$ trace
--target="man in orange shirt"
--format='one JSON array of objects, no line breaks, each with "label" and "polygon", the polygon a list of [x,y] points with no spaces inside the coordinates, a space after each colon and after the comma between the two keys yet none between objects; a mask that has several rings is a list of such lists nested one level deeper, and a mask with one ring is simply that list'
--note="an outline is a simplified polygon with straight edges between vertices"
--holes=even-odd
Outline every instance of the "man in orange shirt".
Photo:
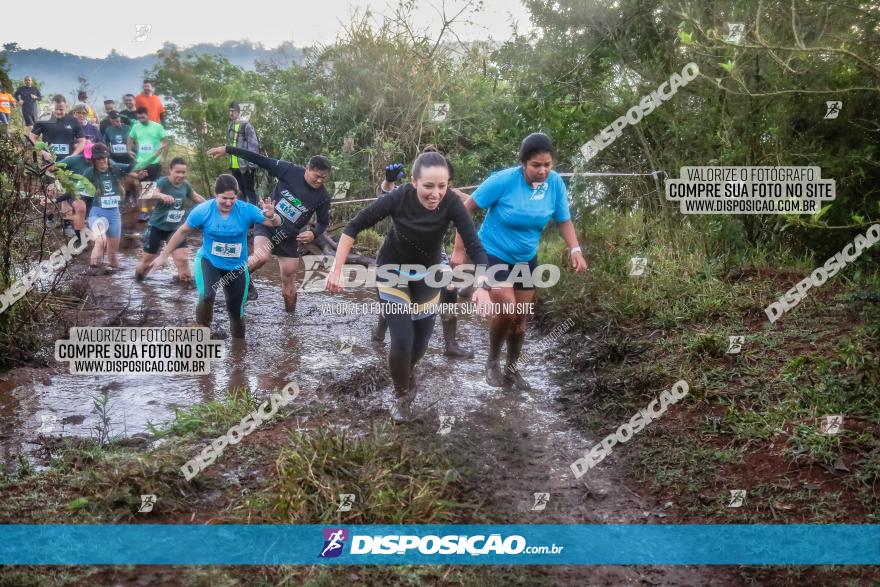
[{"label": "man in orange shirt", "polygon": [[11,113],[12,109],[16,104],[15,98],[7,91],[7,88],[0,87],[0,124],[3,128],[3,132],[6,137],[9,137],[9,128],[11,117]]},{"label": "man in orange shirt", "polygon": [[149,120],[165,125],[165,109],[160,98],[154,92],[153,84],[151,80],[144,80],[143,85],[143,92],[135,98],[135,109],[142,107],[147,109]]}]

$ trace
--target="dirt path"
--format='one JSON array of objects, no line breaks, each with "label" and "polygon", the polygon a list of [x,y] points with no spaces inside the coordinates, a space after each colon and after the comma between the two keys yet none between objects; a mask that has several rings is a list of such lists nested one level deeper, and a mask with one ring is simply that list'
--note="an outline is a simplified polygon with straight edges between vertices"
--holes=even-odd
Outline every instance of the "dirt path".
[{"label": "dirt path", "polygon": [[[488,511],[498,523],[663,523],[663,506],[637,493],[612,465],[590,471],[589,487],[574,478],[568,465],[598,440],[582,436],[561,414],[551,373],[554,368],[553,356],[527,364],[526,376],[535,389],[529,394],[517,394],[489,387],[484,380],[487,335],[484,323],[467,317],[460,322],[460,340],[478,353],[474,360],[451,360],[442,355],[442,337],[439,320],[427,355],[419,367],[422,391],[413,407],[423,420],[410,425],[417,434],[447,446],[473,465],[468,481],[475,481]],[[358,403],[362,418],[384,419],[392,395],[388,386],[374,391],[350,390],[355,397],[335,397],[324,392],[332,380],[343,380],[363,371],[381,370],[385,346],[369,341],[375,316],[342,317],[323,314],[323,304],[336,301],[369,302],[373,297],[366,293],[334,296],[322,293],[301,294],[296,316],[284,315],[276,268],[271,263],[255,276],[260,299],[248,305],[247,349],[216,364],[210,376],[171,379],[130,375],[93,377],[71,376],[58,367],[19,369],[8,374],[7,383],[0,388],[0,408],[7,423],[4,441],[7,454],[27,447],[43,414],[56,415],[64,434],[87,435],[96,422],[88,410],[90,396],[101,389],[111,392],[114,433],[129,435],[145,431],[147,421],[159,422],[168,417],[173,407],[219,398],[229,387],[246,383],[259,397],[278,390],[290,379],[325,402]],[[139,239],[136,234],[122,251],[122,272],[90,280],[95,306],[128,321],[139,321],[147,325],[184,325],[191,320],[197,293],[172,284],[170,271],[151,276],[141,285],[132,280]],[[547,568],[549,584],[630,585],[739,585],[739,580],[729,570],[706,567],[601,567]],[[550,494],[544,511],[533,511],[536,491]],[[448,434],[439,434],[440,415],[455,417]],[[226,318],[218,300],[215,330],[226,331]],[[344,414],[351,414],[350,407],[338,410],[339,426],[348,426]],[[530,332],[526,350],[540,338],[539,333]],[[349,353],[342,344],[344,336],[352,345]]]}]

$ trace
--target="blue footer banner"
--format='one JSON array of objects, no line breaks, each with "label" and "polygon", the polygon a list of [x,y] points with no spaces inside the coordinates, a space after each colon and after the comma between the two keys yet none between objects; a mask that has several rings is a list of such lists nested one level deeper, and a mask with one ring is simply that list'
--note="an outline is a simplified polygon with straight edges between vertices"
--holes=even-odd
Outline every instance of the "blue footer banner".
[{"label": "blue footer banner", "polygon": [[880,565],[880,525],[338,525],[135,525],[0,525],[0,564],[56,565],[61,564],[103,565],[162,564],[188,565],[371,564],[624,564],[657,565],[679,564],[792,565]]}]

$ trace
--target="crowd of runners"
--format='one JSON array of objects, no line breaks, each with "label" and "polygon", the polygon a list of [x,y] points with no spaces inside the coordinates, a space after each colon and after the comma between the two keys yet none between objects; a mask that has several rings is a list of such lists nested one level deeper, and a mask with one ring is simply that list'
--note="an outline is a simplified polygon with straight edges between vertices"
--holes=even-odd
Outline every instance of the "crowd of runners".
[{"label": "crowd of runners", "polygon": [[[302,246],[317,240],[330,226],[331,197],[324,185],[333,167],[325,156],[313,155],[304,166],[262,155],[254,126],[242,119],[239,103],[229,104],[226,145],[208,149],[208,157],[227,157],[230,169],[215,179],[213,197],[202,197],[187,180],[187,160],[171,156],[165,134],[165,109],[150,80],[144,80],[142,94],[123,96],[123,111],[111,100],[105,100],[102,120],[82,92],[70,110],[63,94],[52,97],[52,116],[38,121],[36,105],[42,98],[29,76],[13,95],[0,93],[0,104],[7,112],[3,121],[8,127],[10,110],[19,105],[27,132],[47,163],[73,171],[80,179],[74,194],[55,194],[63,216],[62,230],[72,238],[84,238],[84,228],[103,229],[91,248],[89,274],[117,272],[123,208],[136,206],[145,225],[142,254],[134,275],[139,282],[174,259],[175,281],[198,290],[195,322],[211,327],[216,294],[223,291],[233,339],[245,338],[245,305],[258,297],[250,277],[274,255],[278,262],[284,310],[295,313],[298,292],[297,277]],[[344,291],[343,270],[358,234],[388,218],[391,223],[378,254],[376,265],[394,269],[376,273],[381,312],[371,337],[380,342],[390,333],[388,363],[394,390],[393,420],[402,422],[412,417],[410,406],[418,391],[415,367],[428,348],[439,307],[455,303],[461,295],[470,299],[489,320],[486,383],[522,391],[531,389],[518,365],[525,340],[528,308],[536,295],[531,281],[511,277],[535,270],[541,235],[552,218],[570,250],[571,267],[579,273],[588,269],[570,215],[566,185],[553,168],[556,151],[549,137],[535,132],[521,141],[518,164],[491,175],[470,195],[453,187],[454,167],[435,147],[426,147],[408,169],[401,163],[388,164],[378,197],[345,225],[337,245],[335,261],[326,281],[326,290],[335,294]],[[455,267],[469,261],[474,267],[475,282],[467,288],[439,287],[420,269],[442,265]],[[457,315],[441,314],[446,356],[468,359],[475,355],[457,343]],[[255,190],[255,170],[263,169],[276,181],[271,196],[260,201]],[[188,236],[198,231],[203,237],[191,266]],[[450,228],[455,229],[455,246],[450,256],[444,246]],[[471,216],[480,209],[487,211],[478,231]]]}]

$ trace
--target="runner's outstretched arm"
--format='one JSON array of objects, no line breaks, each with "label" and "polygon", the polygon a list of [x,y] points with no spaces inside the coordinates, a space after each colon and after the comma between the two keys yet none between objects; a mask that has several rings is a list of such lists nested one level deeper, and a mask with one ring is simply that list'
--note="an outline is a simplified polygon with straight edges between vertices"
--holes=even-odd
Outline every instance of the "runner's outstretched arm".
[{"label": "runner's outstretched arm", "polygon": [[333,293],[337,293],[343,290],[341,283],[341,276],[342,268],[350,252],[354,242],[354,238],[346,234],[342,234],[338,242],[336,254],[332,271],[328,277],[324,288]]},{"label": "runner's outstretched arm", "polygon": [[[450,259],[450,263],[453,267],[460,264],[464,263],[465,259],[465,244],[461,236],[461,232],[457,230],[452,258]],[[471,196],[463,205],[471,217],[479,208],[479,207]]]},{"label": "runner's outstretched arm", "polygon": [[293,164],[287,161],[267,157],[253,152],[227,145],[224,147],[216,147],[212,148],[207,151],[208,156],[215,157],[225,154],[233,155],[250,162],[264,169],[274,177],[279,177],[287,168]]},{"label": "runner's outstretched arm", "polygon": [[262,223],[263,225],[271,227],[279,227],[283,222],[279,214],[275,214],[274,204],[270,198],[264,198],[262,201],[262,209],[265,219]]},{"label": "runner's outstretched arm", "polygon": [[341,273],[356,237],[358,233],[365,229],[373,226],[383,219],[391,215],[392,211],[396,208],[402,198],[403,190],[399,188],[377,200],[362,210],[345,226],[338,242],[333,269],[328,277],[325,288],[329,291],[334,293],[342,291],[341,280]]},{"label": "runner's outstretched arm", "polygon": [[195,230],[186,223],[184,223],[177,229],[168,241],[157,258],[152,262],[151,267],[152,270],[157,270],[162,268],[167,262],[169,256],[186,238],[187,234]]},{"label": "runner's outstretched arm", "polygon": [[576,272],[586,271],[588,267],[588,263],[581,251],[574,226],[572,220],[568,220],[559,224],[559,231],[571,251],[571,256],[572,266]]}]

